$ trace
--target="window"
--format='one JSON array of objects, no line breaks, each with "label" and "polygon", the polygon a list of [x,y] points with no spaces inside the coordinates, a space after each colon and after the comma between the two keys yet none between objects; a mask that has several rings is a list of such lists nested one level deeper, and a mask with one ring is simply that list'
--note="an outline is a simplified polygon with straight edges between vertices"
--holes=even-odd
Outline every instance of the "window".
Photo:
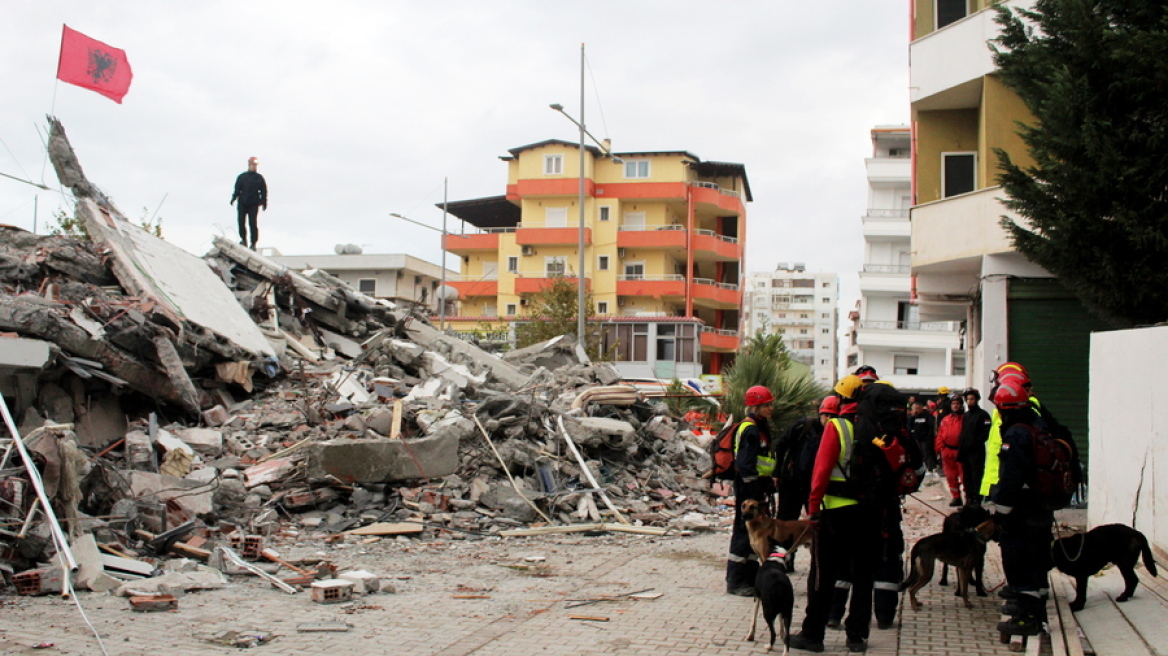
[{"label": "window", "polygon": [[422,276],[418,275],[415,275],[414,285],[418,285],[422,284]]},{"label": "window", "polygon": [[551,227],[560,228],[567,227],[567,207],[549,207],[545,209],[545,227],[553,228]]},{"label": "window", "polygon": [[519,265],[519,260],[518,256],[508,256],[507,261],[507,271],[511,273],[517,273]]},{"label": "window", "polygon": [[609,303],[606,301],[602,301],[597,303],[597,313],[600,315],[609,315]]},{"label": "window", "polygon": [[810,313],[800,313],[800,318],[803,319],[808,319],[810,315],[808,314]]},{"label": "window", "polygon": [[772,279],[772,287],[779,288],[786,288],[791,287],[791,281],[784,279]]},{"label": "window", "polygon": [[497,316],[497,307],[493,302],[488,302],[483,304],[483,312],[482,316],[489,317],[493,317]]},{"label": "window", "polygon": [[953,355],[953,376],[964,376],[966,373],[966,358],[964,353],[960,352],[955,352]]},{"label": "window", "polygon": [[644,262],[626,262],[624,266],[624,275],[626,280],[644,280],[645,266]]},{"label": "window", "polygon": [[824,359],[821,359],[820,362],[821,365],[826,365],[828,364],[828,360]]},{"label": "window", "polygon": [[946,198],[974,191],[976,187],[976,152],[971,152],[957,153],[942,153],[942,197]]},{"label": "window", "polygon": [[804,328],[802,329],[800,329],[799,333],[804,335],[808,334],[808,329]]},{"label": "window", "polygon": [[598,258],[598,263],[597,268],[601,271],[606,271],[610,269],[610,257],[607,255],[599,255]]},{"label": "window", "polygon": [[821,313],[821,318],[824,319],[831,319],[832,315],[828,312],[824,312],[826,313]]},{"label": "window", "polygon": [[894,355],[893,362],[894,374],[899,375],[914,375],[918,374],[919,360],[919,356],[913,355]]},{"label": "window", "polygon": [[483,261],[483,271],[482,280],[498,280],[498,263],[495,261]]},{"label": "window", "polygon": [[646,212],[625,212],[623,216],[623,227],[627,230],[644,230],[646,221]]},{"label": "window", "polygon": [[371,295],[376,294],[376,279],[358,279],[358,291],[364,294]]},{"label": "window", "polygon": [[609,324],[604,327],[604,352],[612,353],[615,361],[648,361],[648,323],[636,323],[634,324]]},{"label": "window", "polygon": [[566,272],[566,256],[553,256],[551,257],[545,257],[545,277],[563,276]]},{"label": "window", "polygon": [[826,328],[824,328],[820,330],[822,334],[830,334],[830,329]]},{"label": "window", "polygon": [[559,175],[563,174],[563,156],[560,154],[556,154],[552,155],[544,155],[544,175]]},{"label": "window", "polygon": [[676,344],[675,339],[677,326],[668,324],[657,324],[656,356],[656,360],[672,362],[676,360]]},{"label": "window", "polygon": [[610,219],[611,208],[608,206],[600,206],[598,209],[598,220],[602,222],[608,222]]},{"label": "window", "polygon": [[814,286],[814,280],[810,279],[796,279],[792,281],[792,287],[799,288],[810,288]]},{"label": "window", "polygon": [[940,29],[965,17],[968,12],[968,0],[935,0],[936,29]]},{"label": "window", "polygon": [[797,295],[792,297],[791,296],[793,303],[813,303],[814,297],[810,295]]},{"label": "window", "polygon": [[824,282],[820,285],[824,288],[829,288],[831,287],[831,283],[829,282]]},{"label": "window", "polygon": [[828,297],[822,297],[821,300],[822,303],[831,303],[831,299]]},{"label": "window", "polygon": [[897,308],[897,328],[907,330],[916,330],[920,329],[919,313],[919,306],[914,305],[907,301],[899,301]]},{"label": "window", "polygon": [[517,304],[506,304],[506,316],[513,316],[517,315]]},{"label": "window", "polygon": [[647,160],[626,160],[624,178],[646,178],[650,177],[650,162]]}]

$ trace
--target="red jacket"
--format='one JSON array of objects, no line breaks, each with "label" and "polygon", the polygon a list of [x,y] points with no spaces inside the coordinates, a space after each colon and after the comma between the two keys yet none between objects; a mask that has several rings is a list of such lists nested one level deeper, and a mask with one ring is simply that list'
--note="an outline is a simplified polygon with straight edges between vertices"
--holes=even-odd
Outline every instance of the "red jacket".
[{"label": "red jacket", "polygon": [[948,413],[942,420],[935,439],[935,450],[939,455],[945,450],[957,451],[960,443],[960,436],[963,424],[963,413]]}]

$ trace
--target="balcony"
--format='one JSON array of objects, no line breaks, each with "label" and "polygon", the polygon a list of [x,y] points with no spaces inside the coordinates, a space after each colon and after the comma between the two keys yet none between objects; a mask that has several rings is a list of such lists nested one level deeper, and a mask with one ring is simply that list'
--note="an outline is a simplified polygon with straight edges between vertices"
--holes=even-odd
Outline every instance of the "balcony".
[{"label": "balcony", "polygon": [[873,347],[898,348],[914,350],[927,349],[961,349],[960,322],[914,322],[892,321],[860,321],[856,329],[855,342],[859,347]]},{"label": "balcony", "polygon": [[886,241],[908,240],[911,234],[911,228],[909,220],[909,209],[869,209],[863,219],[863,235],[867,241]]},{"label": "balcony", "polygon": [[711,279],[695,278],[693,282],[693,295],[695,303],[707,307],[712,307],[720,309],[735,309],[740,307],[742,295],[737,284],[718,282]]},{"label": "balcony", "polygon": [[505,231],[514,232],[515,228],[505,228],[483,233],[465,234],[446,234],[443,238],[443,246],[447,252],[457,255],[465,255],[477,252],[491,252],[499,250],[499,233]]},{"label": "balcony", "polygon": [[461,275],[447,276],[446,284],[459,292],[459,299],[464,299],[472,297],[493,296],[498,296],[498,285],[497,274],[489,274],[482,276]]},{"label": "balcony", "polygon": [[[543,224],[533,224],[525,222],[519,224],[516,234],[516,243],[520,245],[529,245],[533,246],[544,245],[579,246],[579,225],[571,227],[549,227]],[[584,238],[586,246],[592,244],[592,229],[586,226]]]},{"label": "balcony", "polygon": [[[992,7],[978,12],[918,39],[910,44],[910,101],[915,111],[941,110],[977,107],[981,96],[983,77],[995,70],[988,42],[999,34],[1000,28],[994,21],[996,13]],[[1032,7],[1035,0],[1010,0],[1007,4],[1013,7]]]},{"label": "balcony", "polygon": [[680,225],[645,226],[639,225],[622,225],[618,227],[617,243],[618,247],[625,248],[650,249],[674,249],[684,252],[686,245],[685,227]]},{"label": "balcony", "polygon": [[875,157],[865,159],[868,182],[879,184],[895,183],[908,184],[911,179],[911,159],[906,157]]},{"label": "balcony", "polygon": [[712,230],[695,229],[692,243],[695,251],[695,256],[700,255],[712,258],[717,261],[738,261],[740,250],[737,238],[719,234]]},{"label": "balcony", "polygon": [[692,192],[691,196],[695,207],[698,211],[713,212],[721,214],[730,213],[740,215],[743,210],[743,204],[739,192],[722,188],[715,183],[703,181],[690,182]]},{"label": "balcony", "polygon": [[[1006,233],[999,224],[1000,217],[1004,215],[1018,221],[1017,215],[1009,211],[1002,203],[1001,198],[1004,194],[1000,187],[993,187],[917,206],[912,212],[913,272],[919,274],[952,267],[954,263],[977,259],[979,269],[982,255],[1013,252]],[[962,265],[956,268],[970,268]]]},{"label": "balcony", "polygon": [[733,352],[737,350],[739,343],[738,331],[733,330],[719,329],[708,327],[703,327],[700,337],[700,341],[703,351],[712,352]]},{"label": "balcony", "polygon": [[[544,271],[532,271],[528,272],[514,272],[514,294],[526,294],[539,293],[551,285],[558,278],[563,278],[576,285],[577,277],[573,274],[562,274],[558,275],[554,272]],[[592,283],[591,279],[585,279],[585,290],[591,289]]]},{"label": "balcony", "polygon": [[685,297],[685,278],[681,275],[672,275],[650,276],[627,274],[622,274],[617,276],[617,296],[646,296],[658,299],[681,299]]}]

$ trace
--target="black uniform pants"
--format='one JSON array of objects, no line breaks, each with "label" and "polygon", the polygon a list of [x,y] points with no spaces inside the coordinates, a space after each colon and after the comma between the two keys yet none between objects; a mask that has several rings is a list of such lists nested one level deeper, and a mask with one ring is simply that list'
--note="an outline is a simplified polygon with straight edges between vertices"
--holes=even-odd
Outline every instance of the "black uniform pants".
[{"label": "black uniform pants", "polygon": [[962,465],[967,504],[979,503],[981,499],[980,490],[984,472],[985,458],[984,444],[971,449],[969,453],[964,452],[959,455],[958,462]]},{"label": "black uniform pants", "polygon": [[806,615],[802,625],[802,634],[812,640],[823,640],[836,580],[851,580],[851,597],[849,609],[844,625],[848,640],[867,639],[872,615],[873,589],[873,572],[880,546],[880,512],[871,508],[855,505],[822,511],[814,575],[809,577],[808,601]]},{"label": "black uniform pants", "polygon": [[1036,501],[1027,499],[1015,507],[1010,514],[997,516],[1001,521],[999,537],[1003,568],[1008,585],[1018,594],[1019,607],[1023,614],[1044,612],[1046,599],[1049,595],[1048,575],[1053,565],[1050,553],[1052,539],[1053,513],[1040,507]]},{"label": "black uniform pants", "polygon": [[[238,228],[241,244],[254,248],[258,241],[258,221],[259,205],[245,205],[241,203],[237,203],[238,223]],[[251,236],[249,242],[247,230],[249,226]]]},{"label": "black uniform pants", "polygon": [[769,505],[773,491],[773,485],[770,478],[759,478],[749,483],[736,478],[734,482],[735,502],[735,512],[731,538],[727,560],[726,581],[728,591],[743,587],[753,587],[760,564],[749,542],[749,534],[742,516],[742,504],[750,498]]},{"label": "black uniform pants", "polygon": [[[878,623],[891,625],[894,621],[899,604],[899,589],[904,577],[903,558],[905,543],[901,526],[901,512],[898,506],[887,510],[881,522],[880,543],[873,571],[873,610]],[[851,573],[836,582],[829,613],[831,619],[839,621],[845,616],[851,586]]]}]

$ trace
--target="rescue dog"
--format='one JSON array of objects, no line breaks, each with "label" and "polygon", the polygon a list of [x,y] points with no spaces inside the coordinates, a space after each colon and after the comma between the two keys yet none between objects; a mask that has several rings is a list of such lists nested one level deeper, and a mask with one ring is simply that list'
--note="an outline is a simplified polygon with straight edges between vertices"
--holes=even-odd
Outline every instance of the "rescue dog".
[{"label": "rescue dog", "polygon": [[[785,561],[786,554],[780,551],[768,557],[761,565],[755,581],[757,595],[753,607],[751,628],[746,640],[753,642],[755,638],[755,633],[759,608],[762,609],[764,620],[770,632],[770,641],[765,651],[772,651],[777,634],[784,647],[783,653],[787,654],[789,650],[789,630],[793,615],[794,599],[793,587],[788,576]],[[776,618],[780,619],[779,631],[776,635],[775,622]]]},{"label": "rescue dog", "polygon": [[807,545],[813,552],[818,529],[810,522],[799,520],[779,520],[771,517],[764,503],[749,498],[742,505],[742,513],[748,532],[751,546],[761,562],[766,562],[772,551],[771,541],[781,543],[793,539],[794,541],[787,549],[785,566],[790,570],[794,552],[800,545]]},{"label": "rescue dog", "polygon": [[1146,537],[1136,529],[1119,524],[1110,524],[1097,527],[1084,534],[1078,534],[1057,540],[1052,544],[1051,553],[1054,565],[1060,571],[1076,580],[1076,598],[1070,605],[1070,609],[1077,612],[1084,608],[1089,578],[1111,563],[1118,567],[1125,582],[1125,590],[1114,600],[1124,602],[1132,596],[1139,582],[1134,568],[1141,555],[1146,569],[1153,576],[1158,576],[1156,565]]},{"label": "rescue dog", "polygon": [[957,594],[962,597],[966,608],[974,607],[968,596],[968,585],[976,563],[984,558],[987,543],[994,533],[995,527],[992,519],[983,522],[973,529],[966,529],[958,533],[942,532],[922,538],[913,546],[910,557],[910,572],[908,577],[901,585],[901,590],[908,590],[910,603],[914,611],[919,611],[920,605],[915,594],[931,581],[936,560],[955,567],[957,574]]},{"label": "rescue dog", "polygon": [[[942,532],[958,533],[964,530],[973,529],[985,521],[991,519],[992,515],[988,510],[981,506],[968,505],[946,517],[942,527]],[[977,596],[982,597],[987,596],[983,578],[984,570],[984,557],[976,562],[972,578]],[[939,585],[945,586],[949,583],[948,578],[949,566],[942,564]],[[961,594],[955,590],[955,595]]]}]

